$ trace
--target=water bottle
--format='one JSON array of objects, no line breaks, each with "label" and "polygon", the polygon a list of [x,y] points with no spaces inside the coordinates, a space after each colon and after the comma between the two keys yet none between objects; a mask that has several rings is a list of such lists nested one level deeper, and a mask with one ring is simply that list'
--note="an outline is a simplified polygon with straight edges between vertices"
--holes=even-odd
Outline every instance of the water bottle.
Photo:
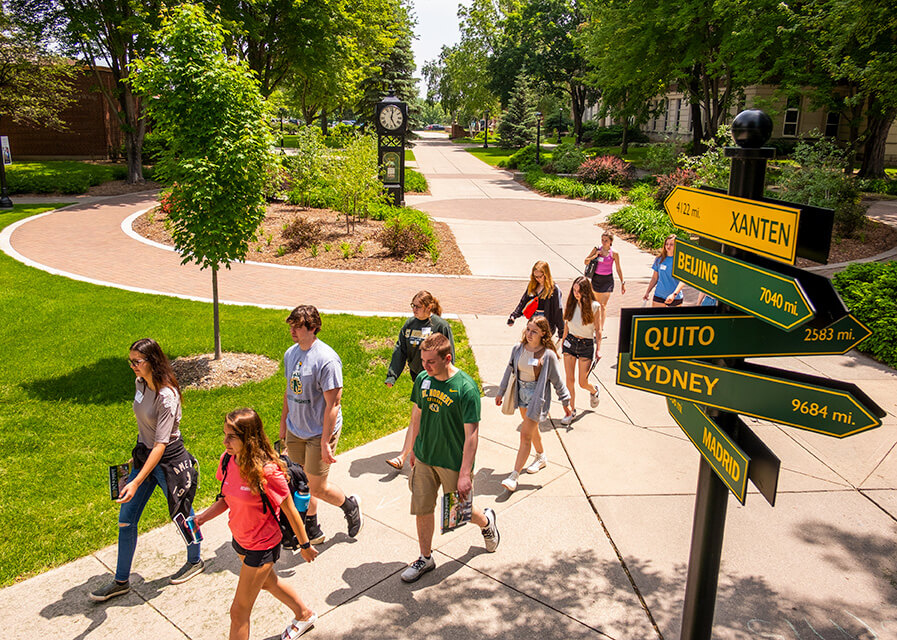
[{"label": "water bottle", "polygon": [[298,512],[304,515],[307,511],[310,499],[310,493],[301,493],[297,491],[293,491],[293,500]]}]

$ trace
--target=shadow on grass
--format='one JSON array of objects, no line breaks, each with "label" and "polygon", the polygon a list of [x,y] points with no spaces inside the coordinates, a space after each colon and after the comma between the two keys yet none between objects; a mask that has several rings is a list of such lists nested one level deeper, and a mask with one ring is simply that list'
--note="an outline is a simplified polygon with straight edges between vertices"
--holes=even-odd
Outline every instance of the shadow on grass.
[{"label": "shadow on grass", "polygon": [[41,401],[61,401],[89,405],[107,405],[119,403],[133,396],[134,390],[133,376],[128,369],[126,359],[107,357],[58,377],[35,380],[22,384],[23,390]]}]

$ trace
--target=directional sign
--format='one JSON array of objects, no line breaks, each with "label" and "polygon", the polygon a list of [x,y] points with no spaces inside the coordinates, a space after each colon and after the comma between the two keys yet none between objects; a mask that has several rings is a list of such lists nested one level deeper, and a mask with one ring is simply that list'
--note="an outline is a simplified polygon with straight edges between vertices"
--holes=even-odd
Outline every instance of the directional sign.
[{"label": "directional sign", "polygon": [[721,479],[743,505],[745,501],[748,477],[749,459],[745,454],[714,421],[709,417],[695,403],[668,398],[667,402],[669,413]]},{"label": "directional sign", "polygon": [[800,208],[771,204],[677,185],[664,201],[664,207],[674,225],[705,237],[761,255],[794,264],[796,257],[798,230],[801,213]]},{"label": "directional sign", "polygon": [[617,384],[787,425],[840,438],[880,426],[885,412],[853,384],[744,363],[737,368],[726,368],[699,361],[679,360],[632,360],[628,353],[620,353],[618,357]]},{"label": "directional sign", "polygon": [[813,319],[815,308],[801,285],[796,279],[734,258],[717,253],[683,240],[677,240],[672,273],[673,277],[685,282],[725,303],[743,310],[782,329],[791,330]]},{"label": "directional sign", "polygon": [[[631,356],[633,360],[656,359],[730,358],[837,354],[843,354],[856,346],[871,334],[870,330],[851,315],[846,316],[832,325],[822,328],[806,325],[797,330],[786,333],[767,323],[746,315],[700,315],[675,313],[679,308],[659,308],[655,309],[629,309],[623,311],[633,315],[631,323],[620,325],[631,327]],[[645,315],[645,312],[668,312]],[[629,341],[629,335],[620,337]]]}]

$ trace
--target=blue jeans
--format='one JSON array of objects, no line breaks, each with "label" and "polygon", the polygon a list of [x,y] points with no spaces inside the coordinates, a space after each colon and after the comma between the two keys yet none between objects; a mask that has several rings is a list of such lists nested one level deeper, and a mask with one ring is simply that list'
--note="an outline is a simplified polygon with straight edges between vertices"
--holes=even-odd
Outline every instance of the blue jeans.
[{"label": "blue jeans", "polygon": [[[167,501],[167,485],[164,473],[161,467],[157,465],[137,490],[130,501],[121,505],[119,519],[118,553],[115,580],[122,582],[128,581],[132,563],[136,548],[139,519],[155,488],[159,486]],[[187,546],[187,560],[193,564],[200,561],[200,543],[195,543]],[[139,469],[133,469],[128,479],[130,483],[139,473]],[[191,507],[190,515],[195,514]]]}]

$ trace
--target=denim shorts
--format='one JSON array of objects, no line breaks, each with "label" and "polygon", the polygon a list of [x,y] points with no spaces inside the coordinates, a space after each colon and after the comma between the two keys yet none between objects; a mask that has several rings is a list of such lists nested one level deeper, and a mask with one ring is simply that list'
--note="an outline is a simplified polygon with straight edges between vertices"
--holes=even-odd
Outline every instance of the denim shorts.
[{"label": "denim shorts", "polygon": [[521,381],[518,378],[517,383],[517,392],[518,408],[527,408],[534,394],[536,383],[536,381],[529,381],[531,382]]},{"label": "denim shorts", "polygon": [[581,338],[568,334],[567,338],[563,341],[562,352],[568,354],[574,357],[591,360],[594,355],[594,340],[591,338]]}]

